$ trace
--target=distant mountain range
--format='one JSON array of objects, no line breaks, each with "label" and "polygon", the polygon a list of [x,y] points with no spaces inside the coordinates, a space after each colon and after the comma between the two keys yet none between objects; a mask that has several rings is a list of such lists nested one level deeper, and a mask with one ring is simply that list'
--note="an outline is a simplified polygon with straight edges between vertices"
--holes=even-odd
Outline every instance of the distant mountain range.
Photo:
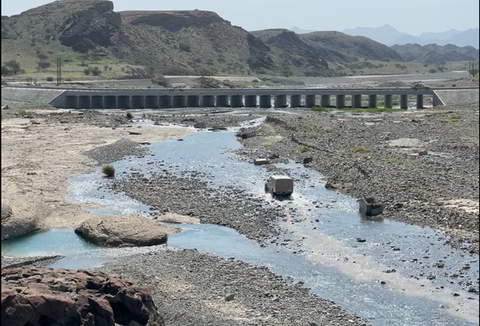
[{"label": "distant mountain range", "polygon": [[480,34],[478,28],[465,31],[451,30],[441,33],[424,33],[419,36],[415,36],[405,33],[400,32],[390,25],[386,25],[376,28],[365,28],[361,27],[353,29],[348,29],[342,32],[346,34],[354,36],[364,36],[389,46],[395,45],[416,44],[422,45],[436,44],[441,46],[450,44],[462,47],[471,46],[479,50],[479,40]]}]

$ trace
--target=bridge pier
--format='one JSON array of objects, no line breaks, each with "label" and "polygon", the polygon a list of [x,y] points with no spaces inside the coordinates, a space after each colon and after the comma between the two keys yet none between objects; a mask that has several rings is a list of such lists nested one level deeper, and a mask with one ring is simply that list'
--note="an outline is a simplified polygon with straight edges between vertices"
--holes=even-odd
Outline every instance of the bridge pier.
[{"label": "bridge pier", "polygon": [[385,95],[384,100],[384,107],[387,108],[393,108],[393,95]]},{"label": "bridge pier", "polygon": [[287,96],[285,95],[277,95],[275,98],[275,107],[278,108],[284,108],[288,107],[287,100]]},{"label": "bridge pier", "polygon": [[202,106],[205,107],[215,107],[215,96],[211,95],[206,95],[202,97]]},{"label": "bridge pier", "polygon": [[417,109],[421,109],[424,108],[424,96],[422,95],[417,95]]},{"label": "bridge pier", "polygon": [[105,96],[104,99],[104,108],[107,109],[116,109],[117,107],[117,97],[115,96]]},{"label": "bridge pier", "polygon": [[400,100],[401,104],[401,109],[405,109],[405,110],[409,108],[408,103],[408,95],[401,95],[401,102]]},{"label": "bridge pier", "polygon": [[190,95],[192,96],[187,96],[187,107],[190,107],[195,108],[200,107],[200,97],[195,95]]},{"label": "bridge pier", "polygon": [[187,100],[186,96],[185,96],[178,95],[173,97],[173,108],[183,108],[187,107]]},{"label": "bridge pier", "polygon": [[128,96],[118,96],[118,108],[121,109],[130,109],[130,97]]},{"label": "bridge pier", "polygon": [[90,96],[79,96],[79,101],[78,108],[81,109],[90,109],[91,107],[91,100]]},{"label": "bridge pier", "polygon": [[352,108],[362,108],[362,95],[352,95]]},{"label": "bridge pier", "polygon": [[241,95],[232,95],[230,99],[230,106],[234,108],[239,108],[243,107],[243,96]]},{"label": "bridge pier", "polygon": [[307,95],[306,98],[306,108],[312,108],[316,106],[316,95]]},{"label": "bridge pier", "polygon": [[271,95],[261,95],[260,98],[260,108],[271,108],[272,106],[271,99]]},{"label": "bridge pier", "polygon": [[145,103],[146,108],[150,108],[157,109],[159,106],[159,97],[157,96],[146,96],[146,105]]},{"label": "bridge pier", "polygon": [[337,95],[336,98],[336,107],[337,109],[341,109],[345,108],[346,104],[346,96],[344,95]]},{"label": "bridge pier", "polygon": [[66,96],[65,105],[65,109],[77,109],[78,104],[78,100],[77,96]]},{"label": "bridge pier", "polygon": [[377,108],[377,95],[369,95],[369,108]]},{"label": "bridge pier", "polygon": [[297,108],[302,106],[301,99],[301,95],[291,95],[291,100],[290,107],[293,108]]},{"label": "bridge pier", "polygon": [[162,109],[168,108],[172,108],[172,97],[167,95],[163,96],[160,96],[159,99],[159,108]]},{"label": "bridge pier", "polygon": [[92,108],[95,109],[103,109],[104,107],[104,97],[102,96],[92,96]]},{"label": "bridge pier", "polygon": [[145,108],[145,100],[144,96],[140,96],[136,95],[137,96],[132,96],[132,109],[141,109]]},{"label": "bridge pier", "polygon": [[329,95],[322,95],[321,98],[321,107],[325,108],[330,107],[331,107],[331,96]]},{"label": "bridge pier", "polygon": [[229,107],[229,99],[228,95],[220,95],[216,97],[216,106],[219,107]]},{"label": "bridge pier", "polygon": [[257,107],[257,95],[249,95],[245,96],[245,107],[252,108]]}]

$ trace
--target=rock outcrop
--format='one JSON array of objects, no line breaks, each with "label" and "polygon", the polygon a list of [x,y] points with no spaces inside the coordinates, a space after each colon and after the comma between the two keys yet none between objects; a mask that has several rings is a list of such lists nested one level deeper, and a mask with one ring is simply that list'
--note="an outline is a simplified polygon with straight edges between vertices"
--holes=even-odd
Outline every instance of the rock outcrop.
[{"label": "rock outcrop", "polygon": [[12,209],[6,205],[1,205],[1,240],[11,239],[25,235],[34,231],[37,229],[37,222],[34,218],[26,217],[22,217],[14,216]]},{"label": "rock outcrop", "polygon": [[1,279],[2,283],[1,302],[1,320],[3,325],[14,326],[38,325],[75,326],[113,326],[117,325],[164,326],[165,324],[156,307],[149,292],[135,286],[131,283],[123,280],[113,278],[101,272],[54,270],[46,268],[16,268],[2,270]]},{"label": "rock outcrop", "polygon": [[75,232],[92,242],[100,245],[115,246],[150,246],[164,244],[167,242],[169,235],[177,233],[177,229],[162,225],[152,220],[138,216],[103,216],[101,217],[94,217],[86,221],[76,228]]}]

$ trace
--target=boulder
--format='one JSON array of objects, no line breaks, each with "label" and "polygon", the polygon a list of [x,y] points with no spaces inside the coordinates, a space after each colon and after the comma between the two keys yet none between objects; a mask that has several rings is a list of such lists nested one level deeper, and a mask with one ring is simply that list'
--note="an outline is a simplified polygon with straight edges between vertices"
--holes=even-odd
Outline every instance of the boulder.
[{"label": "boulder", "polygon": [[108,216],[94,217],[84,222],[76,228],[75,232],[95,244],[110,246],[152,246],[166,243],[169,235],[179,232],[178,230],[169,226],[165,226],[145,217],[124,215],[125,216]]},{"label": "boulder", "polygon": [[11,239],[25,235],[34,231],[38,228],[37,222],[34,218],[14,216],[12,209],[9,206],[1,204],[1,240]]},{"label": "boulder", "polygon": [[7,269],[2,270],[1,313],[2,324],[10,326],[41,325],[74,326],[72,325],[110,326],[121,325],[164,326],[165,324],[154,303],[151,295],[148,291],[141,289],[126,281],[113,278],[106,274],[98,272],[58,270],[31,267],[23,269],[19,268]]}]

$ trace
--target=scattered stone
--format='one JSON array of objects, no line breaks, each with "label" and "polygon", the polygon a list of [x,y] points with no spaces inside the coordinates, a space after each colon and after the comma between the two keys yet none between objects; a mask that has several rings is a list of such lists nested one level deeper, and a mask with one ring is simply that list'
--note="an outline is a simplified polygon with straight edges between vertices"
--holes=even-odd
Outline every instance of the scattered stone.
[{"label": "scattered stone", "polygon": [[229,302],[234,300],[235,299],[235,295],[233,294],[229,294],[231,295],[226,296],[225,301]]},{"label": "scattered stone", "polygon": [[206,129],[207,127],[206,123],[204,122],[197,122],[196,124],[195,122],[194,128],[199,129]]}]

